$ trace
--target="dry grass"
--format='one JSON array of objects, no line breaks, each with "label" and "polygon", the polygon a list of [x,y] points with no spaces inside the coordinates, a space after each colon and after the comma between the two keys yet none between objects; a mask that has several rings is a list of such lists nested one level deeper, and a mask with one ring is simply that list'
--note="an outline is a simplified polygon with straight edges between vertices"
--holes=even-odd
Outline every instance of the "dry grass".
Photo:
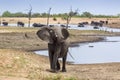
[{"label": "dry grass", "polygon": [[32,28],[20,27],[11,27],[7,26],[9,27],[0,27],[0,33],[6,33],[19,32],[17,33],[22,32],[34,32],[38,30],[40,28]]},{"label": "dry grass", "polygon": [[73,65],[67,64],[67,72],[65,73],[60,72],[56,73],[52,73],[45,70],[48,69],[49,69],[49,63],[48,58],[43,56],[37,55],[33,53],[20,50],[8,49],[0,49],[0,80],[119,80],[120,78],[120,63],[116,63],[98,64],[89,64]]},{"label": "dry grass", "polygon": [[[88,18],[72,18],[70,22],[72,24],[78,24],[80,22],[86,22],[86,21],[90,23],[92,21],[98,21],[103,20],[104,21],[108,20],[110,24],[111,23],[115,22],[113,23],[118,22],[116,23],[120,22],[120,19],[118,18],[90,18],[92,19]],[[23,17],[19,18],[4,18],[6,17],[3,18],[1,19],[10,23],[18,23],[16,22],[21,21],[25,23],[28,23],[28,18],[21,18]],[[47,19],[48,18],[32,18],[31,21],[31,23],[36,23],[34,22],[39,23],[46,24],[47,22],[46,23]],[[61,19],[62,18],[57,18],[57,21],[54,21],[53,18],[50,18],[50,24],[55,24],[59,23],[64,24],[66,23],[66,21]]]},{"label": "dry grass", "polygon": [[114,33],[100,30],[69,30],[70,34],[74,36],[101,36],[112,35],[116,35]]},{"label": "dry grass", "polygon": [[[10,49],[16,49],[31,50],[46,49],[47,47],[47,43],[41,40],[37,37],[36,32],[37,32],[39,28],[26,28],[10,27],[0,27],[0,31],[4,31],[5,32],[1,32],[0,35],[0,48],[5,49],[3,48]],[[115,35],[114,33],[110,33],[102,31],[84,31],[80,30],[82,31],[76,30],[69,30],[70,34],[70,36],[68,40],[69,42],[73,43],[77,42],[81,42],[96,41],[101,40],[101,38],[95,36],[98,35]],[[89,35],[91,36],[88,36]]]},{"label": "dry grass", "polygon": [[[66,79],[69,80],[69,77],[69,76],[65,76],[60,73],[58,74],[53,74],[49,72],[48,72],[45,70],[49,68],[49,62],[47,57],[45,57],[38,55],[35,54],[30,52],[21,51],[21,50],[5,49],[0,49],[0,80],[3,79],[1,80],[12,80],[14,79],[19,80],[20,77],[23,80],[47,80],[45,79],[50,80],[62,80]],[[72,77],[70,77],[70,78],[74,78]],[[6,79],[5,78],[6,76]]]},{"label": "dry grass", "polygon": [[[17,77],[27,78],[31,80],[31,78],[38,78],[37,76],[41,77],[39,78],[43,78],[45,77],[41,75],[42,71],[44,71],[44,67],[48,66],[48,59],[44,60],[43,58],[45,57],[41,57],[40,59],[40,56],[36,55],[33,53],[23,51],[19,50],[2,49],[1,49],[0,50],[0,69],[1,73],[0,71],[0,76],[4,76]],[[43,64],[41,66],[41,63],[45,63]]]},{"label": "dry grass", "polygon": [[[37,37],[36,32],[41,28],[27,28],[11,27],[0,27],[0,31],[3,31],[1,32],[0,33],[0,48],[3,49],[19,49],[28,50],[32,50],[47,49],[47,43],[41,40]],[[108,36],[115,35],[120,35],[120,33],[113,33],[102,31],[98,31],[92,30],[94,31],[90,30],[92,31],[85,30],[87,31],[77,30],[69,30],[70,34],[70,38],[69,36],[68,41],[72,43],[79,42],[87,42],[98,41],[102,39],[102,38],[96,36],[105,36],[110,35]]]}]

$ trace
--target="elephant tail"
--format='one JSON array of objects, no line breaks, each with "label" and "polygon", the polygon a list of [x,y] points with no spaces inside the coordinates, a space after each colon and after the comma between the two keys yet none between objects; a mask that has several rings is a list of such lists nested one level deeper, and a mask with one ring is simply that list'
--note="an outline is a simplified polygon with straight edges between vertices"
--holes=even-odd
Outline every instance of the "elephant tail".
[{"label": "elephant tail", "polygon": [[75,59],[69,51],[68,52],[69,54],[74,61]]}]

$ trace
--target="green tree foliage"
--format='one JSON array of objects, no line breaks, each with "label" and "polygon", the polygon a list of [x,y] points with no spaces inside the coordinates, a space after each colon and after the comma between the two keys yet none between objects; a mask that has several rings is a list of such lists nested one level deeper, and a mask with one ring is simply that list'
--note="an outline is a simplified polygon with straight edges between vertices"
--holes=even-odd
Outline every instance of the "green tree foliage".
[{"label": "green tree foliage", "polygon": [[[92,14],[89,12],[84,12],[80,15],[81,14],[76,14],[75,12],[71,11],[68,13],[62,13],[54,14],[50,14],[50,17],[54,17],[52,18],[57,17],[61,17],[63,21],[64,20],[67,20],[69,14],[69,16],[77,17],[81,17],[80,18],[84,17],[89,18],[118,18],[119,17],[120,19],[120,14],[116,15],[96,15]],[[8,11],[4,11],[6,12],[3,12],[2,17],[28,17],[29,16],[27,12],[27,14],[25,13],[20,12],[12,13]],[[35,13],[31,14],[31,17],[45,17],[45,19],[48,15],[48,13],[44,13],[46,12],[42,13]],[[73,15],[74,15],[75,16],[73,16]]]},{"label": "green tree foliage", "polygon": [[46,13],[41,13],[41,17],[47,17],[49,15]]},{"label": "green tree foliage", "polygon": [[11,17],[11,13],[9,11],[5,11],[2,15],[4,17]]},{"label": "green tree foliage", "polygon": [[20,12],[14,13],[8,12],[10,11],[5,11],[2,15],[2,17],[27,17],[28,15],[24,13]]},{"label": "green tree foliage", "polygon": [[118,14],[117,15],[120,19],[120,14]]},{"label": "green tree foliage", "polygon": [[18,13],[13,13],[12,16],[15,17],[27,17],[28,15],[24,13],[20,12],[16,12]]},{"label": "green tree foliage", "polygon": [[36,13],[32,14],[32,17],[41,17],[41,14],[39,13]]},{"label": "green tree foliage", "polygon": [[89,12],[84,12],[80,15],[83,17],[87,17],[90,18],[94,17],[92,16],[94,15]]},{"label": "green tree foliage", "polygon": [[63,20],[67,20],[67,18],[68,14],[66,13],[65,13],[61,14],[62,21]]},{"label": "green tree foliage", "polygon": [[62,15],[62,19],[67,21],[66,25],[67,23],[66,27],[67,29],[70,22],[72,17],[78,14],[76,9],[76,11],[72,11],[72,10],[68,13],[66,13]]}]

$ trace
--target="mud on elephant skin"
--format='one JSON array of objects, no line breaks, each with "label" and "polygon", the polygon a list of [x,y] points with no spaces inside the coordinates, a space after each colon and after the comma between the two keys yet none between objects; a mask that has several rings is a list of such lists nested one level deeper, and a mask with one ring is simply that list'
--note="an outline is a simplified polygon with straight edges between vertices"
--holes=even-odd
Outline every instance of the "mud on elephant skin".
[{"label": "mud on elephant skin", "polygon": [[66,28],[58,27],[59,26],[53,27],[48,27],[46,26],[44,27],[39,30],[38,30],[37,34],[39,38],[47,42],[48,42],[48,47],[49,57],[50,65],[50,69],[52,72],[56,72],[60,70],[60,64],[58,58],[62,58],[62,72],[66,72],[66,61],[67,55],[69,44],[66,40],[69,36],[69,33],[67,29]]}]

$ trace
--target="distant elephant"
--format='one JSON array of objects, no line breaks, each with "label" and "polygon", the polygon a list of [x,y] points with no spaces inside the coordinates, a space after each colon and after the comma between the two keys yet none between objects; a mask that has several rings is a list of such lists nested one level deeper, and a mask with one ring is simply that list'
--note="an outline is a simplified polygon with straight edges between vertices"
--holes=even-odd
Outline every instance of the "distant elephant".
[{"label": "distant elephant", "polygon": [[48,26],[41,28],[42,29],[38,31],[37,34],[39,38],[43,40],[48,42],[49,59],[50,63],[50,68],[52,72],[56,72],[60,70],[60,64],[58,60],[58,58],[62,58],[63,62],[62,60],[62,72],[66,72],[66,61],[67,55],[69,44],[66,40],[69,36],[69,33],[67,29],[66,28],[58,27],[46,27]]},{"label": "distant elephant", "polygon": [[99,22],[103,24],[106,24],[107,26],[108,22],[109,21],[104,21],[100,20]]},{"label": "distant elephant", "polygon": [[82,23],[78,23],[78,27],[84,27],[84,24]]},{"label": "distant elephant", "polygon": [[33,23],[33,25],[31,26],[36,27],[42,27],[46,25],[38,23]]},{"label": "distant elephant", "polygon": [[96,27],[97,26],[102,27],[104,25],[102,24],[104,23],[100,22],[91,21],[91,26],[95,26]]},{"label": "distant elephant", "polygon": [[24,23],[19,21],[18,23],[17,21],[17,26],[21,26],[24,27]]},{"label": "distant elephant", "polygon": [[2,22],[3,26],[8,26],[8,22]]}]

